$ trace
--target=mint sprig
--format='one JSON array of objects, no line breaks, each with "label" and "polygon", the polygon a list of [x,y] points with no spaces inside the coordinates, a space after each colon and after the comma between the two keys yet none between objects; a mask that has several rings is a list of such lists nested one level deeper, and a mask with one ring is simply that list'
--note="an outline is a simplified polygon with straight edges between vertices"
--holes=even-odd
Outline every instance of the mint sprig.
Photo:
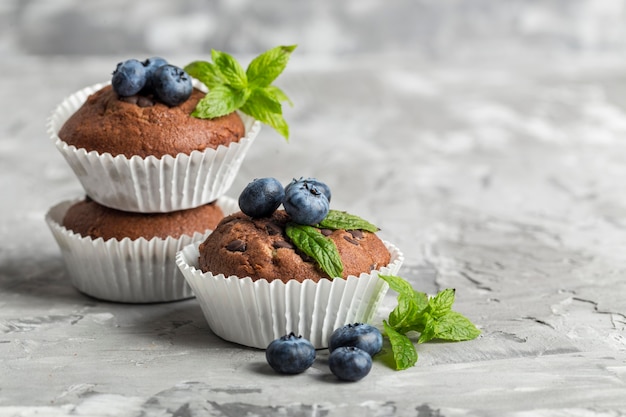
[{"label": "mint sprig", "polygon": [[410,284],[401,277],[389,275],[379,275],[379,277],[387,282],[392,290],[398,293],[397,300],[398,304],[390,313],[387,321],[383,322],[386,335],[391,345],[394,362],[397,370],[407,369],[415,364],[418,357],[415,347],[406,334],[412,330],[420,333],[418,343],[423,343],[436,339],[446,341],[460,341],[471,340],[479,336],[480,332],[471,321],[459,313],[452,310],[455,297],[455,289],[446,289],[431,297],[424,293],[414,290]]},{"label": "mint sprig", "polygon": [[315,260],[319,266],[330,278],[341,277],[343,273],[343,265],[337,248],[333,241],[325,236],[315,227],[293,223],[289,223],[286,227],[286,233],[289,238],[301,251]]},{"label": "mint sprig", "polygon": [[327,215],[319,224],[320,228],[352,230],[360,229],[374,233],[380,230],[375,225],[355,215],[350,214],[344,211],[330,210]]},{"label": "mint sprig", "polygon": [[211,57],[213,62],[201,61],[195,61],[185,66],[184,70],[190,75],[205,84],[209,90],[205,97],[199,101],[191,116],[199,118],[217,118],[239,110],[277,130],[285,139],[289,139],[289,127],[283,117],[282,102],[292,103],[283,91],[272,84],[285,68],[291,54],[295,50],[296,45],[289,46],[279,46],[266,51],[253,59],[245,70],[232,56],[224,52],[212,50]]}]

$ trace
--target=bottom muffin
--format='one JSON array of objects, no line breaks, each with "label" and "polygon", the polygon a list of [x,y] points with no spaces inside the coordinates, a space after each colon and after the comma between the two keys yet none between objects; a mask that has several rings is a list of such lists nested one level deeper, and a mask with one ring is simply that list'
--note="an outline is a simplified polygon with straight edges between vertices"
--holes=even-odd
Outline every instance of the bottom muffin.
[{"label": "bottom muffin", "polygon": [[149,214],[129,213],[107,208],[87,199],[78,201],[64,201],[50,208],[46,216],[46,221],[59,245],[71,282],[79,291],[96,298],[109,301],[135,303],[165,302],[191,298],[193,294],[174,262],[177,251],[187,245],[204,239],[223,216],[235,210],[237,206],[234,200],[223,197],[213,203],[193,209],[169,213]]}]

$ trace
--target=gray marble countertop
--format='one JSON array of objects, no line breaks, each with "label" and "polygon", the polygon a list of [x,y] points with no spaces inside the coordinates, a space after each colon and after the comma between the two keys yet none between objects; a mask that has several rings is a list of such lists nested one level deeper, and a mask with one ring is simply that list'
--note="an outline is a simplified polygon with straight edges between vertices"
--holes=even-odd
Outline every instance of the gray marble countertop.
[{"label": "gray marble countertop", "polygon": [[[0,416],[9,416],[393,416],[443,417],[466,416],[538,416],[613,417],[626,415],[626,141],[626,65],[616,62],[571,60],[540,66],[535,63],[423,62],[375,57],[346,60],[295,56],[279,83],[296,105],[285,112],[293,133],[289,144],[268,128],[263,129],[228,195],[235,196],[254,177],[273,176],[285,181],[298,176],[316,176],[333,187],[333,207],[358,214],[382,227],[381,236],[401,247],[407,259],[400,272],[420,290],[432,293],[444,288],[457,288],[456,308],[479,326],[483,334],[472,342],[419,344],[417,366],[399,373],[376,361],[370,376],[357,383],[340,383],[329,373],[322,350],[313,368],[297,376],[281,377],[270,370],[262,352],[222,341],[210,331],[195,300],[149,305],[132,305],[101,302],[78,293],[70,284],[58,248],[44,222],[45,211],[56,202],[83,194],[79,183],[45,134],[45,118],[62,99],[79,88],[106,80],[115,60],[104,58],[21,57],[4,62],[0,86],[0,188]],[[394,296],[390,291],[376,317],[377,325],[393,305]],[[189,57],[169,58],[183,66]]]}]

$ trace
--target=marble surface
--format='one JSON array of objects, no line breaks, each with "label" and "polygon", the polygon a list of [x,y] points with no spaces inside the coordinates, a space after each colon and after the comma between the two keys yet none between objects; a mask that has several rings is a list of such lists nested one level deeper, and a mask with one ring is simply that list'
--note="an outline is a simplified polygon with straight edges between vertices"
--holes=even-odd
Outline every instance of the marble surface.
[{"label": "marble surface", "polygon": [[[79,182],[46,135],[44,122],[54,107],[75,90],[107,79],[115,63],[126,55],[95,48],[89,56],[63,42],[57,55],[38,49],[59,28],[51,24],[11,32],[3,25],[0,48],[11,53],[0,78],[0,287],[0,416],[395,416],[436,417],[475,416],[626,417],[626,192],[626,65],[623,58],[624,3],[577,1],[563,15],[578,18],[576,26],[557,12],[564,2],[507,2],[519,6],[523,29],[552,40],[533,50],[533,36],[512,30],[502,45],[494,38],[484,44],[497,50],[474,50],[481,37],[477,19],[464,33],[451,8],[458,3],[421,1],[421,5],[444,23],[429,53],[397,54],[386,37],[370,49],[333,46],[319,51],[304,41],[278,82],[296,104],[284,112],[293,132],[289,144],[267,127],[262,130],[228,195],[234,197],[254,177],[273,176],[285,182],[293,177],[316,176],[333,187],[333,208],[351,211],[381,226],[380,236],[400,246],[407,260],[399,273],[424,292],[456,287],[456,308],[479,326],[483,335],[471,342],[421,344],[417,366],[398,373],[377,360],[370,375],[359,383],[339,383],[327,369],[327,351],[320,351],[315,365],[304,374],[285,378],[270,371],[262,351],[226,343],[210,331],[195,300],[147,305],[105,303],[80,294],[70,285],[59,250],[43,220],[48,208],[59,201],[82,195]],[[40,18],[69,11],[70,0],[45,8],[40,1],[10,2],[0,8],[0,20],[18,14],[17,29],[33,26]],[[469,14],[484,10],[502,19],[515,14],[485,1],[472,3]],[[192,42],[186,52],[166,57],[182,66],[206,50]],[[248,45],[236,50],[244,63],[256,45],[228,37],[227,46]],[[379,325],[396,301],[390,291],[373,322]],[[447,42],[462,42],[454,55],[443,54]],[[148,57],[153,51],[149,43],[134,46]],[[315,17],[329,12],[329,2],[321,2]],[[362,17],[371,12],[373,1],[360,8]],[[192,11],[201,2],[185,2]],[[506,33],[502,22],[494,30]],[[421,33],[415,28],[401,36]]]}]

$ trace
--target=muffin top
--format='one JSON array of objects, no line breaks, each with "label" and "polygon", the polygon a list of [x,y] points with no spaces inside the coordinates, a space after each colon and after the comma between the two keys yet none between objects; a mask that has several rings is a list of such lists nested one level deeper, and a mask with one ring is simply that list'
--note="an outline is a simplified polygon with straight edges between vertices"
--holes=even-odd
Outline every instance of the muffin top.
[{"label": "muffin top", "polygon": [[178,238],[183,235],[191,236],[196,232],[202,233],[215,228],[224,215],[220,207],[214,202],[191,209],[165,213],[136,213],[117,210],[103,206],[88,198],[87,198],[72,205],[65,214],[62,223],[64,227],[84,237],[88,236],[94,239],[101,238],[105,240],[129,238],[135,240],[141,237],[149,240],[155,237],[164,239],[168,237]]},{"label": "muffin top", "polygon": [[[202,271],[229,276],[250,277],[254,280],[264,279],[268,281],[279,280],[286,282],[290,280],[303,281],[308,278],[316,282],[329,276],[319,268],[315,261],[302,253],[288,238],[285,230],[287,225],[293,219],[283,210],[277,210],[268,217],[252,218],[239,211],[224,218],[199,247],[199,266]],[[333,241],[337,248],[343,265],[343,277],[369,272],[387,265],[390,261],[390,254],[383,242],[373,233],[361,230],[319,229],[323,234]]]},{"label": "muffin top", "polygon": [[114,156],[122,154],[129,158],[135,155],[144,158],[151,155],[160,158],[166,155],[175,156],[180,153],[190,154],[194,150],[203,151],[208,148],[216,148],[220,145],[228,146],[230,143],[239,141],[245,134],[244,124],[237,113],[233,112],[225,116],[209,119],[196,118],[191,116],[198,102],[206,95],[198,89],[193,90],[190,97],[182,104],[171,107],[150,97],[139,95],[122,97],[113,91],[110,84],[89,96],[86,101],[65,123],[60,130],[58,136],[67,144],[90,151],[109,153]]}]

